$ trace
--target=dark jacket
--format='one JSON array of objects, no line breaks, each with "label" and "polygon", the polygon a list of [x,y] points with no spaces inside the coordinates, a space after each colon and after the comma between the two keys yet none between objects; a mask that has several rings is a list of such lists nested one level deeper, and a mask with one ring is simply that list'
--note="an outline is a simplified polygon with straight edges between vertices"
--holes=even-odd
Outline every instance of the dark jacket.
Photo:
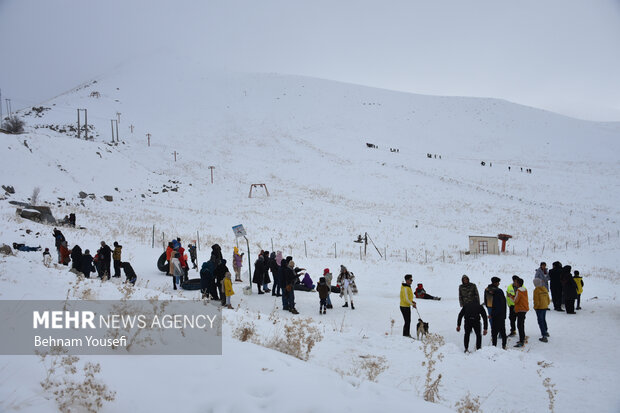
[{"label": "dark jacket", "polygon": [[326,299],[327,299],[329,292],[330,294],[330,289],[326,282],[320,282],[316,288],[317,291],[321,300]]},{"label": "dark jacket", "polygon": [[506,299],[503,291],[499,287],[494,290],[492,303],[493,307],[493,319],[492,317],[493,322],[501,322],[503,323],[506,318],[507,306]]},{"label": "dark jacket", "polygon": [[457,325],[460,327],[463,316],[467,322],[474,323],[479,323],[482,316],[484,324],[484,330],[488,330],[488,323],[485,311],[481,304],[473,302],[465,304],[459,313],[457,321]]},{"label": "dark jacket", "polygon": [[104,262],[109,262],[111,258],[112,251],[108,245],[106,243],[104,246],[100,248],[100,259]]},{"label": "dark jacket", "polygon": [[79,271],[83,273],[86,278],[89,278],[91,272],[95,272],[96,270],[93,264],[93,258],[90,254],[86,254],[82,255],[80,263],[80,267]]},{"label": "dark jacket", "polygon": [[251,282],[261,285],[265,283],[264,278],[264,276],[266,272],[266,267],[265,263],[264,258],[265,257],[261,256],[255,261],[254,265],[255,265],[253,278]]},{"label": "dark jacket", "polygon": [[61,231],[56,229],[56,230],[53,231],[53,235],[55,239],[55,247],[58,249],[63,241],[65,241],[65,238]]},{"label": "dark jacket", "polygon": [[556,261],[552,264],[552,268],[549,272],[550,284],[550,289],[553,290],[561,289],[562,283],[561,285],[562,267],[560,263]]},{"label": "dark jacket", "polygon": [[565,298],[570,299],[577,299],[577,286],[572,276],[571,271],[572,270],[571,266],[563,266],[560,281],[562,285],[562,290]]},{"label": "dark jacket", "polygon": [[121,267],[122,265],[123,271],[124,271],[127,278],[129,280],[136,278],[137,278],[137,276],[130,263],[128,262],[122,262]]},{"label": "dark jacket", "polygon": [[218,286],[222,285],[221,283],[225,277],[226,272],[230,272],[226,264],[227,261],[224,259],[222,259],[215,269],[213,273],[215,278],[215,281]]},{"label": "dark jacket", "polygon": [[212,249],[210,260],[216,265],[220,263],[223,258],[222,252],[221,251],[221,247],[217,244],[213,244]]},{"label": "dark jacket", "polygon": [[72,268],[74,268],[79,271],[81,271],[82,253],[81,246],[80,248],[77,244],[72,248],[71,252]]},{"label": "dark jacket", "polygon": [[200,271],[201,285],[201,289],[206,290],[210,287],[210,285],[215,283],[214,272],[216,266],[215,265],[214,261],[210,260],[208,262],[204,262]]},{"label": "dark jacket", "polygon": [[462,307],[469,303],[473,303],[480,304],[480,300],[478,291],[476,285],[470,282],[466,284],[461,284],[459,287],[459,302]]}]

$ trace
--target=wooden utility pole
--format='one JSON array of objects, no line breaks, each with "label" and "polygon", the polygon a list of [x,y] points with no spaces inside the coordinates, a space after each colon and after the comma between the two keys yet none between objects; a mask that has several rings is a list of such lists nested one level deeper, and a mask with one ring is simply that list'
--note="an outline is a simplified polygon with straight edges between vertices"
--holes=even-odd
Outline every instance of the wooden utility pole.
[{"label": "wooden utility pole", "polygon": [[213,169],[216,167],[212,166],[207,167],[211,170],[211,182],[213,185],[214,180],[213,182]]},{"label": "wooden utility pole", "polygon": [[121,113],[120,112],[116,112],[117,118],[117,122],[120,123],[120,117]]},{"label": "wooden utility pole", "polygon": [[148,145],[150,148],[150,140],[151,134],[149,133],[146,134],[148,141]]},{"label": "wooden utility pole", "polygon": [[177,151],[175,151],[173,152],[174,156],[174,160],[176,163],[177,157]]},{"label": "wooden utility pole", "polygon": [[116,139],[118,143],[119,141],[118,125],[118,123],[120,122],[116,121]]},{"label": "wooden utility pole", "polygon": [[112,143],[114,143],[114,120],[111,120],[111,124],[112,138]]}]

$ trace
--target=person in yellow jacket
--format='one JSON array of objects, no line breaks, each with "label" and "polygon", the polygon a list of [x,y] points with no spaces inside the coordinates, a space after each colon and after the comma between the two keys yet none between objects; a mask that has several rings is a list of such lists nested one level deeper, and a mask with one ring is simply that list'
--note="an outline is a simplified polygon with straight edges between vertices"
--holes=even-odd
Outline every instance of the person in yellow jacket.
[{"label": "person in yellow jacket", "polygon": [[514,310],[517,316],[517,327],[519,335],[519,342],[513,347],[523,347],[525,340],[525,320],[527,311],[529,311],[529,302],[527,290],[523,285],[524,281],[519,277],[517,277],[516,281],[513,283],[516,288],[515,296],[514,301]]},{"label": "person in yellow jacket", "polygon": [[510,333],[507,335],[511,337],[516,335],[516,322],[517,316],[515,310],[515,303],[514,301],[517,288],[515,282],[519,277],[517,275],[513,275],[512,278],[513,283],[509,284],[506,290],[506,300],[509,310]]},{"label": "person in yellow jacket", "polygon": [[408,274],[404,276],[405,282],[401,284],[400,297],[400,310],[403,316],[404,320],[403,332],[403,336],[411,338],[410,330],[411,320],[411,307],[416,308],[416,304],[414,300],[413,302],[414,295],[413,291],[411,287],[412,281],[412,274]]},{"label": "person in yellow jacket", "polygon": [[231,304],[231,296],[235,294],[234,293],[232,285],[231,275],[230,272],[226,272],[225,277],[223,281],[225,298],[226,298],[226,308],[230,309],[234,309],[233,308]]},{"label": "person in yellow jacket", "polygon": [[545,286],[544,281],[539,278],[535,278],[533,281],[535,288],[533,293],[534,309],[536,313],[538,322],[541,332],[542,337],[538,340],[547,343],[549,335],[546,320],[546,313],[549,309],[550,299],[549,292]]},{"label": "person in yellow jacket", "polygon": [[584,281],[583,283],[583,278],[580,276],[579,271],[575,270],[574,273],[573,278],[577,286],[577,305],[576,310],[580,310],[581,309],[580,304],[580,297],[583,291]]}]

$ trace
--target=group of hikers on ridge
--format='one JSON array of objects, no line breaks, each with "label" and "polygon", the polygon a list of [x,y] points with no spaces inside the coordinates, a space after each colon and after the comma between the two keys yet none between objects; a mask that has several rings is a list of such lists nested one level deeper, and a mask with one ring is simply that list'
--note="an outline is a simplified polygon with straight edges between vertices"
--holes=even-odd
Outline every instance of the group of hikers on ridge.
[{"label": "group of hikers on ridge", "polygon": [[[524,285],[524,280],[516,275],[512,276],[512,282],[506,288],[506,296],[500,286],[500,278],[495,276],[490,279],[491,283],[485,288],[483,301],[481,301],[476,285],[471,283],[467,275],[463,275],[458,291],[461,309],[458,315],[456,331],[460,331],[462,319],[465,319],[464,343],[465,352],[468,352],[470,335],[473,330],[476,336],[476,350],[481,348],[482,336],[487,334],[489,322],[491,329],[491,341],[493,346],[497,345],[498,335],[502,340],[502,348],[506,349],[507,337],[516,336],[518,330],[518,341],[513,347],[523,347],[527,342],[525,331],[525,321],[529,306],[528,290]],[[546,262],[541,262],[540,266],[535,272],[534,279],[533,304],[541,334],[539,341],[547,343],[550,336],[545,315],[550,310],[549,283],[551,284],[551,293],[556,311],[564,311],[568,314],[575,314],[575,301],[577,301],[577,310],[581,310],[580,301],[584,283],[579,271],[572,272],[572,266],[564,266],[556,260],[551,271],[547,271]],[[401,287],[401,300],[400,309],[404,319],[403,335],[410,337],[411,307],[417,308],[411,287],[413,277],[408,273]],[[510,323],[510,333],[506,334],[506,321],[507,315]],[[481,319],[484,325],[481,335]],[[563,304],[566,310],[562,309]]]},{"label": "group of hikers on ridge", "polygon": [[[70,250],[67,240],[60,230],[55,227],[52,233],[54,239],[57,252],[58,264],[68,266],[71,262],[71,267],[70,272],[89,278],[91,273],[97,272],[97,277],[104,281],[112,277],[121,278],[121,268],[125,273],[127,282],[135,284],[137,276],[130,263],[126,261],[122,261],[122,246],[115,241],[113,250],[102,240],[100,246],[94,257],[90,254],[90,249],[83,250],[79,245],[74,245]],[[50,267],[53,261],[48,247],[43,252],[43,262],[45,266]],[[111,260],[115,274],[111,274]]]}]

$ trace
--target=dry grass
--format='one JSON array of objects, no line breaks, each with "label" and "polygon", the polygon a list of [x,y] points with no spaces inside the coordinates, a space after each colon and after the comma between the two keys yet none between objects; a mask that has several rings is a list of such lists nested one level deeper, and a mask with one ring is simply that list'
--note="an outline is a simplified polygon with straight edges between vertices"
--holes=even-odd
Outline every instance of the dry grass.
[{"label": "dry grass", "polygon": [[433,375],[435,371],[435,366],[437,362],[443,359],[443,354],[440,353],[436,355],[439,348],[445,344],[444,338],[440,335],[431,333],[427,335],[426,339],[423,343],[423,349],[426,360],[422,362],[422,366],[426,366],[426,371],[425,388],[423,394],[424,400],[431,402],[438,402],[440,399],[439,392],[439,388],[442,376],[440,373],[433,380]]},{"label": "dry grass", "polygon": [[46,371],[46,378],[39,383],[43,389],[54,398],[60,412],[86,411],[90,413],[98,412],[103,406],[104,402],[111,402],[115,400],[116,392],[109,390],[108,386],[97,377],[101,372],[101,367],[99,363],[85,363],[80,366],[80,358],[76,356],[62,355],[62,349],[55,349],[52,354],[39,354]]},{"label": "dry grass", "polygon": [[483,411],[480,408],[481,404],[480,400],[478,396],[473,397],[468,391],[467,395],[460,399],[455,405],[455,409],[460,413],[479,413]]}]

